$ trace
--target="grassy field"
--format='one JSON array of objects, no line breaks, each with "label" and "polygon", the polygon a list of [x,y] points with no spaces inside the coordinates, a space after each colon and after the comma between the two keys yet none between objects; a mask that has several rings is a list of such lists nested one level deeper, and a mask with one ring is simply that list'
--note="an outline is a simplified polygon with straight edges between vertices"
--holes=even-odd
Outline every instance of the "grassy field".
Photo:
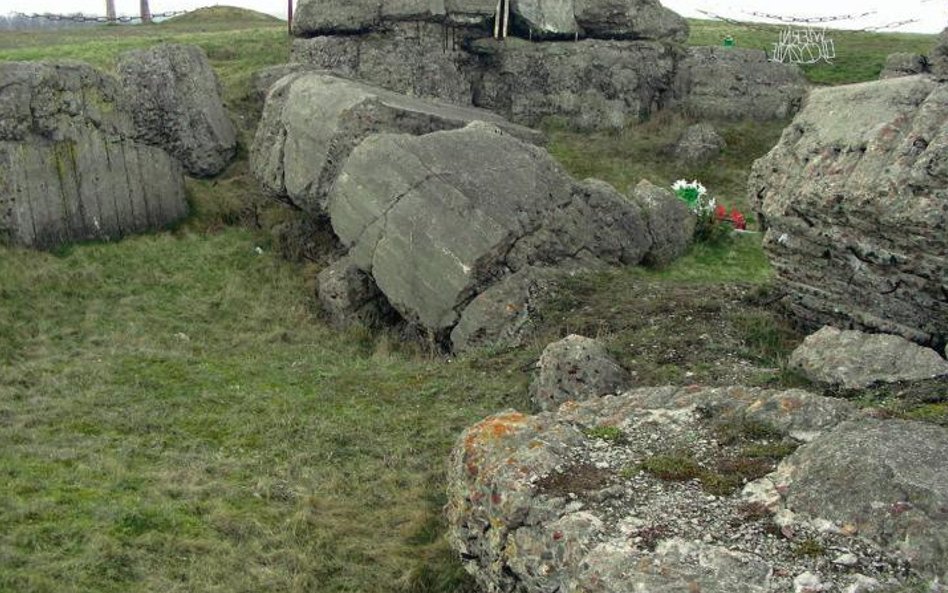
[{"label": "grassy field", "polygon": [[118,55],[127,50],[144,48],[163,42],[195,44],[204,49],[221,80],[225,93],[224,100],[231,104],[244,100],[250,75],[261,67],[287,62],[290,41],[287,35],[285,23],[266,15],[250,11],[220,7],[192,12],[161,23],[144,26],[106,26],[77,30],[5,32],[0,33],[0,60],[75,59],[85,61],[102,68],[113,69]]},{"label": "grassy field", "polygon": [[[900,33],[880,33],[860,31],[827,30],[827,37],[834,39],[837,57],[831,64],[823,62],[818,64],[801,66],[811,83],[830,85],[854,83],[877,79],[889,54],[900,52],[918,53],[927,55],[934,46],[935,35]],[[734,38],[738,47],[766,50],[770,53],[783,27],[778,25],[748,24],[738,25],[722,21],[690,20],[691,30],[689,45],[720,45],[728,34]]]},{"label": "grassy field", "polygon": [[234,228],[215,235],[169,234],[127,240],[118,245],[84,245],[63,256],[5,250],[0,253],[0,345],[0,475],[4,484],[0,541],[0,591],[349,591],[404,590],[427,577],[421,572],[438,549],[439,485],[446,450],[463,427],[495,409],[523,405],[523,376],[489,374],[470,365],[451,365],[362,335],[338,336],[317,319],[301,270],[270,255],[257,255],[252,234]]},{"label": "grassy field", "polygon": [[[509,352],[484,352],[452,361],[390,335],[331,331],[321,319],[311,286],[316,267],[282,260],[264,231],[237,226],[257,194],[241,160],[218,180],[190,183],[196,214],[176,231],[46,253],[0,248],[0,592],[462,592],[474,590],[442,538],[443,471],[447,453],[462,428],[487,414],[509,407],[526,409],[531,367],[545,343],[574,331],[600,337],[644,385],[677,382],[716,384],[797,385],[799,380],[782,369],[786,354],[801,337],[765,306],[770,269],[753,234],[718,245],[702,245],[665,270],[624,269],[563,280],[544,307],[536,335],[524,348]],[[77,58],[110,68],[119,52],[165,40],[201,44],[222,77],[228,103],[238,117],[251,117],[246,84],[254,69],[286,60],[288,43],[283,25],[250,13],[218,11],[148,27],[109,27],[76,33],[0,34],[0,59]],[[728,205],[743,205],[743,180],[750,162],[770,147],[782,125],[725,127],[729,148],[720,166],[688,172],[667,165],[659,149],[687,122],[657,118],[616,135],[580,135],[551,125],[552,151],[574,175],[602,177],[624,189],[644,176],[659,184],[684,176],[703,178]],[[904,412],[942,423],[948,414],[942,402],[932,401]],[[720,35],[713,23],[692,28],[695,41]],[[878,37],[876,51],[886,51],[888,38]],[[891,52],[906,47],[894,37]]]}]

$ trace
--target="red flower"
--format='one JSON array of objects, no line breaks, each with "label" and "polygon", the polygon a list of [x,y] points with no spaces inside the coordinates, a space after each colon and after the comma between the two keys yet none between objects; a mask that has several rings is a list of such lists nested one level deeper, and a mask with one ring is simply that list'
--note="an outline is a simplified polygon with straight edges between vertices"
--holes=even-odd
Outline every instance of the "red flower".
[{"label": "red flower", "polygon": [[739,230],[746,230],[746,221],[744,215],[736,208],[732,210],[730,218],[735,228]]},{"label": "red flower", "polygon": [[726,208],[722,205],[717,205],[714,211],[714,216],[715,220],[719,221],[723,221],[727,219],[727,212]]}]

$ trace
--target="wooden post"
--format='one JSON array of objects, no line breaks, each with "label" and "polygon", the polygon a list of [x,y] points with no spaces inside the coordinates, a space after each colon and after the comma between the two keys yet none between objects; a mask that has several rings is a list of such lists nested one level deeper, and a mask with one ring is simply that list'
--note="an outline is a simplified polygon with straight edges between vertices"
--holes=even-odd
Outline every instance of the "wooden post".
[{"label": "wooden post", "polygon": [[293,7],[293,0],[287,0],[287,9],[288,35],[292,36]]},{"label": "wooden post", "polygon": [[149,24],[152,22],[152,18],[149,4],[149,0],[140,0],[140,18],[143,24]]},{"label": "wooden post", "polygon": [[494,37],[496,39],[500,39],[501,26],[502,12],[503,0],[498,0],[496,9],[495,14]]},{"label": "wooden post", "polygon": [[503,31],[502,38],[506,39],[508,35],[510,15],[510,0],[502,0],[504,7],[504,12]]}]

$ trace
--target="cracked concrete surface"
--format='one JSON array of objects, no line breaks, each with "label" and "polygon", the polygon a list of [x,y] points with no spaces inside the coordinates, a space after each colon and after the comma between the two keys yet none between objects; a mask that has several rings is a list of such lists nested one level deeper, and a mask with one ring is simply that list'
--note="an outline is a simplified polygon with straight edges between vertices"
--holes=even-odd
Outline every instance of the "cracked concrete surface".
[{"label": "cracked concrete surface", "polygon": [[[455,345],[450,334],[476,297],[522,270],[564,266],[639,264],[653,246],[645,211],[601,180],[574,181],[539,145],[541,135],[484,111],[407,97],[320,72],[306,71],[285,76],[271,89],[250,157],[255,175],[274,197],[287,201],[308,216],[328,216],[335,234],[348,250],[347,262],[368,276],[381,296],[403,319],[446,348],[464,348],[490,336],[515,341],[516,331],[485,316],[497,308],[496,297],[521,303],[513,308],[528,311],[538,284],[532,280],[510,284],[480,302],[477,313],[469,315]],[[345,299],[332,301],[333,316],[345,315]],[[349,294],[327,278],[326,289],[336,294]],[[355,298],[354,318],[364,314],[365,303]],[[524,327],[523,315],[512,315],[508,321],[516,327]],[[361,285],[353,294],[375,294]],[[359,276],[336,274],[333,279]]]},{"label": "cracked concrete surface", "polygon": [[512,124],[487,111],[409,97],[362,83],[317,71],[303,70],[284,77],[271,88],[250,154],[251,166],[255,176],[268,193],[310,213],[325,211],[327,195],[349,154],[359,143],[372,134],[388,132],[416,135],[462,127],[472,121],[489,121],[532,143],[542,143],[540,132]]}]

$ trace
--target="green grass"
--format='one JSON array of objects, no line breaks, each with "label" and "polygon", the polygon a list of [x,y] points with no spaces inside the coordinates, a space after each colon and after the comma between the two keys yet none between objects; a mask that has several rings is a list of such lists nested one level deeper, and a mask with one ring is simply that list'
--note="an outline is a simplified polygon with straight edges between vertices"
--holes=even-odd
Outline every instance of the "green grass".
[{"label": "green grass", "polygon": [[[849,84],[877,79],[889,54],[900,52],[917,53],[927,55],[935,45],[936,35],[901,33],[883,33],[837,30],[828,30],[826,35],[834,40],[837,56],[831,64],[823,62],[812,65],[803,65],[802,69],[810,82],[821,85]],[[784,27],[777,25],[749,24],[737,25],[725,21],[689,20],[691,31],[688,45],[721,45],[725,36],[730,35],[734,37],[738,47],[766,50],[769,54]]]},{"label": "green grass", "polygon": [[0,591],[373,591],[410,589],[414,579],[459,579],[457,564],[444,551],[439,524],[443,469],[448,450],[463,427],[500,408],[523,405],[524,375],[491,375],[462,363],[449,365],[381,340],[334,334],[314,316],[301,269],[267,254],[256,255],[254,235],[236,229],[214,235],[164,234],[110,244],[76,247],[63,256],[0,249],[0,335],[4,336],[0,374],[0,469],[5,493],[0,511]]},{"label": "green grass", "polygon": [[705,470],[698,464],[689,453],[674,453],[667,455],[659,455],[648,458],[636,466],[635,471],[642,471],[664,481],[687,481],[700,478],[705,474]]},{"label": "green grass", "polygon": [[826,548],[818,541],[812,538],[807,538],[795,546],[794,551],[794,555],[801,557],[807,557],[814,558],[822,556],[827,552]]},{"label": "green grass", "polygon": [[[923,403],[912,409],[905,414],[907,418],[940,424],[943,426],[948,426],[948,401],[942,401],[933,403]],[[942,397],[948,398],[948,387],[943,393]]]},{"label": "green grass", "polygon": [[771,471],[772,465],[763,460],[744,458],[722,460],[713,470],[704,468],[688,452],[680,452],[669,455],[659,455],[648,458],[626,473],[626,476],[633,475],[639,471],[644,472],[662,481],[675,482],[698,480],[705,491],[716,496],[728,496],[734,493],[746,482],[763,476]]},{"label": "green grass", "polygon": [[172,26],[177,27],[190,24],[205,29],[221,26],[230,29],[234,29],[236,24],[245,27],[250,27],[256,25],[271,25],[280,24],[285,27],[285,22],[271,15],[237,7],[216,5],[193,10],[184,14],[173,17],[161,23],[164,26]]},{"label": "green grass", "polygon": [[714,431],[717,441],[723,445],[730,445],[746,441],[752,441],[780,439],[783,435],[775,428],[765,423],[743,418],[728,418],[714,425]]},{"label": "green grass", "polygon": [[657,455],[647,458],[635,466],[623,472],[626,477],[643,471],[660,480],[672,482],[698,480],[705,491],[714,495],[729,496],[746,484],[771,472],[780,460],[794,451],[798,445],[794,442],[786,442],[778,431],[772,427],[758,422],[737,418],[724,418],[716,421],[713,426],[719,447],[726,448],[718,451],[714,460],[703,465],[697,461],[691,451],[675,451],[669,454]]},{"label": "green grass", "polygon": [[634,269],[631,273],[641,279],[693,284],[711,283],[715,284],[747,282],[753,284],[764,284],[772,278],[772,271],[766,256],[760,246],[759,237],[755,235],[736,235],[730,242],[714,245],[697,243],[682,257],[663,269],[657,270],[642,268]]},{"label": "green grass", "polygon": [[618,442],[624,439],[625,437],[624,433],[618,427],[612,426],[596,426],[585,431],[586,435],[591,438],[598,439],[609,442]]},{"label": "green grass", "polygon": [[621,191],[628,192],[644,178],[657,185],[667,187],[679,179],[700,180],[721,205],[741,210],[752,222],[754,218],[746,199],[746,183],[751,164],[770,150],[777,142],[787,122],[717,122],[716,127],[728,144],[720,157],[705,165],[697,166],[687,163],[677,163],[668,152],[691,121],[672,113],[658,113],[649,121],[642,123],[632,123],[618,133],[609,132],[585,133],[570,130],[554,120],[548,121],[544,127],[550,138],[550,152],[577,178],[595,177],[607,181]]},{"label": "green grass", "polygon": [[[782,386],[787,376],[781,364],[802,338],[778,313],[755,301],[758,289],[767,285],[772,273],[755,235],[741,235],[721,245],[696,244],[689,253],[664,269],[628,268],[576,274],[561,280],[540,309],[541,322],[533,346],[498,358],[507,364],[528,367],[546,344],[572,333],[599,338],[619,362],[632,372],[636,384],[694,383],[714,385],[740,384]],[[760,333],[747,332],[749,319]]]},{"label": "green grass", "polygon": [[917,420],[948,427],[948,389],[944,379],[932,379],[913,383],[909,385],[902,383],[880,384],[859,390],[834,390],[833,395],[849,399],[859,407],[876,409],[876,414],[882,417],[899,417],[912,420]]}]

